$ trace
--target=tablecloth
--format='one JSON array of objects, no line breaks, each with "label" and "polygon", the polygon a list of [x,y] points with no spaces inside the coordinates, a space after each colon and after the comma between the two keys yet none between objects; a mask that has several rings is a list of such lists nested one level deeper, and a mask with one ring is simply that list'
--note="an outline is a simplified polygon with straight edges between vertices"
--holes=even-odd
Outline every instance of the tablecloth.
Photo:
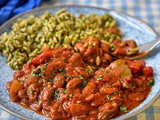
[{"label": "tablecloth", "polygon": [[[120,10],[125,12],[131,15],[141,19],[146,22],[151,26],[160,34],[160,0],[48,0],[42,4],[41,6],[54,5],[59,5],[76,4],[85,5],[98,6],[103,8]],[[160,120],[160,96],[159,99],[151,106],[148,109],[141,113],[127,120]],[[20,119],[0,109],[0,120],[20,120]]]}]

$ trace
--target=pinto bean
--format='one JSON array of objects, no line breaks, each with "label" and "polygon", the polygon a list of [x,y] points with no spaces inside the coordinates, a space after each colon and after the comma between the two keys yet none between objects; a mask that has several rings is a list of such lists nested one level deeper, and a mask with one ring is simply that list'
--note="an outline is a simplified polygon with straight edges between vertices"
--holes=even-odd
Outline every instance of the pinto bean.
[{"label": "pinto bean", "polygon": [[98,114],[98,119],[103,120],[107,119],[114,115],[117,111],[118,110],[118,106],[117,103],[105,103],[105,104],[99,107]]},{"label": "pinto bean", "polygon": [[111,94],[115,92],[118,92],[118,88],[114,87],[109,88],[106,84],[105,87],[104,85],[101,89],[100,87],[100,92],[103,94]]},{"label": "pinto bean", "polygon": [[101,43],[100,47],[101,47],[102,50],[106,53],[110,52],[109,51],[109,45],[105,44],[106,43]]},{"label": "pinto bean", "polygon": [[74,89],[78,87],[80,85],[81,81],[79,78],[75,78],[71,80],[67,83],[67,84],[66,88],[69,89]]},{"label": "pinto bean", "polygon": [[88,110],[87,106],[79,104],[73,103],[70,105],[70,111],[73,117],[74,116],[78,116],[87,114]]},{"label": "pinto bean", "polygon": [[41,102],[49,102],[51,99],[52,93],[51,88],[47,87],[48,88],[45,88],[42,94],[41,100],[43,101]]},{"label": "pinto bean", "polygon": [[75,45],[76,49],[81,53],[79,54],[83,54],[85,50],[85,48],[84,48],[82,43],[78,43]]},{"label": "pinto bean", "polygon": [[[98,92],[95,94],[94,93],[94,97],[91,102],[91,106],[95,107],[99,107],[100,105],[104,104],[105,99],[104,99],[103,95]],[[97,98],[98,98],[98,99],[97,100]]]},{"label": "pinto bean", "polygon": [[110,62],[112,62],[112,57],[108,54],[104,54],[104,57]]},{"label": "pinto bean", "polygon": [[82,75],[86,80],[89,76],[88,72],[85,71],[84,68],[80,67],[76,67],[75,69],[78,73],[78,74]]},{"label": "pinto bean", "polygon": [[23,89],[18,92],[18,96],[20,99],[24,98],[28,98],[26,89]]},{"label": "pinto bean", "polygon": [[42,109],[42,103],[40,102],[38,103],[34,103],[30,105],[31,109],[33,109],[35,111],[41,111]]},{"label": "pinto bean", "polygon": [[37,91],[38,93],[37,89],[38,89],[36,85],[37,84],[31,84],[27,89],[27,94],[29,98],[30,101],[33,102],[37,100],[38,95]]},{"label": "pinto bean", "polygon": [[65,80],[64,76],[62,76],[58,74],[58,75],[54,77],[54,85],[58,88],[62,88],[64,86]]},{"label": "pinto bean", "polygon": [[37,76],[33,76],[31,77],[26,81],[25,85],[28,86],[32,84],[37,83],[38,77]]},{"label": "pinto bean", "polygon": [[94,94],[92,94],[88,95],[85,99],[85,102],[89,102],[94,98]]},{"label": "pinto bean", "polygon": [[82,91],[83,94],[92,94],[96,92],[96,85],[93,80],[90,80],[83,90]]}]

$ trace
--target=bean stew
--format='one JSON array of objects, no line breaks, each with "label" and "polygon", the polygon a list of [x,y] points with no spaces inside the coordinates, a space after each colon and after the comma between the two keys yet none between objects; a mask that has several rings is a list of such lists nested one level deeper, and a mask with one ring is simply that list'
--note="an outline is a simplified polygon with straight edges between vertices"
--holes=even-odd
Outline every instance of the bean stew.
[{"label": "bean stew", "polygon": [[[25,63],[21,69],[14,73],[13,79],[6,84],[9,92],[10,98],[13,102],[16,102],[25,107],[27,107],[45,116],[54,120],[63,120],[61,119],[70,120],[68,119],[77,120],[104,120],[114,118],[123,114],[127,113],[136,107],[145,100],[154,84],[153,73],[152,67],[146,65],[145,60],[136,60],[132,61],[123,59],[114,60],[112,56],[109,53],[110,50],[108,45],[99,40],[95,38],[90,37],[90,38],[85,39],[78,43],[73,47],[64,48],[60,47],[50,49],[49,47],[45,47],[42,53],[26,64]],[[126,56],[130,54],[129,49],[132,49],[136,47],[136,43],[132,40],[129,40],[125,42],[122,42],[118,39],[113,42],[117,47],[113,53],[115,55]]]}]

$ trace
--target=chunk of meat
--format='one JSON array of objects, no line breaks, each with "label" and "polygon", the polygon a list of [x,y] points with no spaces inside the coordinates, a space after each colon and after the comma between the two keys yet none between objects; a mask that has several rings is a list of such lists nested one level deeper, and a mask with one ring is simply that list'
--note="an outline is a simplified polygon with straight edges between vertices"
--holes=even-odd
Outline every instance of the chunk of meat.
[{"label": "chunk of meat", "polygon": [[98,119],[103,120],[105,120],[109,118],[115,114],[118,110],[118,104],[116,103],[105,103],[105,104],[99,107],[98,114]]}]

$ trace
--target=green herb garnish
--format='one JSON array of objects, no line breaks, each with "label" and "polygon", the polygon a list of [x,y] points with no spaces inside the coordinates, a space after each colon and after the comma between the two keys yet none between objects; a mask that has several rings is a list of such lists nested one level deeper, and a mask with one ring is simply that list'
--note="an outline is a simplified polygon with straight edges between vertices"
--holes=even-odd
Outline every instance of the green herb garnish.
[{"label": "green herb garnish", "polygon": [[86,79],[85,82],[84,80],[80,86],[80,88],[83,88],[87,85],[88,81]]},{"label": "green herb garnish", "polygon": [[58,100],[59,98],[59,91],[57,90],[55,90],[54,94],[55,100]]},{"label": "green herb garnish", "polygon": [[48,82],[53,82],[53,79],[51,78],[45,78],[45,81]]},{"label": "green herb garnish", "polygon": [[90,76],[93,72],[93,70],[91,66],[87,66],[86,69],[86,73],[87,71],[89,75],[90,73]]},{"label": "green herb garnish", "polygon": [[62,90],[64,94],[68,92],[66,91],[68,90],[64,89]]},{"label": "green herb garnish", "polygon": [[33,94],[33,90],[31,89],[29,89],[30,94]]},{"label": "green herb garnish", "polygon": [[128,107],[122,106],[121,105],[120,109],[122,112],[126,112],[126,113],[130,111],[126,108]]},{"label": "green herb garnish", "polygon": [[83,77],[80,73],[78,76],[80,79],[83,79]]},{"label": "green herb garnish", "polygon": [[147,82],[147,85],[150,86],[154,86],[154,81],[153,80],[149,80],[151,81]]},{"label": "green herb garnish", "polygon": [[22,81],[21,80],[20,84],[24,85],[24,82]]},{"label": "green herb garnish", "polygon": [[112,88],[112,85],[108,85],[108,88]]},{"label": "green herb garnish", "polygon": [[44,66],[47,66],[48,64],[49,63],[45,63]]},{"label": "green herb garnish", "polygon": [[98,80],[102,80],[103,78],[102,74],[101,76],[100,74],[97,79]]},{"label": "green herb garnish", "polygon": [[111,97],[112,96],[108,95],[106,96],[109,101],[111,98]]},{"label": "green herb garnish", "polygon": [[69,97],[72,98],[73,96],[73,94],[69,94]]},{"label": "green herb garnish", "polygon": [[116,93],[118,92],[113,92],[114,95],[118,94]]}]

